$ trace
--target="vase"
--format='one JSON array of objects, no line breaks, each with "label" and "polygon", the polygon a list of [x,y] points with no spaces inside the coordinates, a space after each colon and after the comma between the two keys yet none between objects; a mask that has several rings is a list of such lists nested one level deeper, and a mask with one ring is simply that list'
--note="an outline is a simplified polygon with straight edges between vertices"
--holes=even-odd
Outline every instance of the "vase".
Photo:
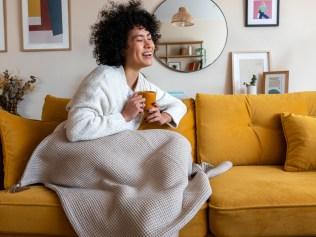
[{"label": "vase", "polygon": [[248,85],[250,86],[247,86],[247,94],[256,95],[257,93],[257,87],[252,85]]}]

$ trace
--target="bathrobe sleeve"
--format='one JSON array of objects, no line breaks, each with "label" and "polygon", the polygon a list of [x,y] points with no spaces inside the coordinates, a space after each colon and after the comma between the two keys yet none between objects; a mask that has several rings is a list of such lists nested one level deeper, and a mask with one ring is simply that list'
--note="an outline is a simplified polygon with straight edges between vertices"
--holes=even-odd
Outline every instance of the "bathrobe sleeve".
[{"label": "bathrobe sleeve", "polygon": [[[115,90],[120,88],[109,88],[109,85],[105,85],[109,74],[105,73],[102,68],[98,68],[90,74],[82,83],[67,107],[69,111],[67,120],[65,124],[66,133],[68,140],[73,142],[78,141],[95,139],[122,131],[128,129],[128,124],[121,113],[121,108],[116,108],[118,104],[113,99],[112,93],[115,93]],[[117,79],[115,78],[111,78],[112,81]]]}]

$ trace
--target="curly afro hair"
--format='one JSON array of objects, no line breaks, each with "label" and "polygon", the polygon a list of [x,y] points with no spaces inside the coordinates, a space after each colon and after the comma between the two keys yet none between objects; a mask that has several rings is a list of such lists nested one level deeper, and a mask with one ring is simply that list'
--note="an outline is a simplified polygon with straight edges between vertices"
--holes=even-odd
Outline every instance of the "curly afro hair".
[{"label": "curly afro hair", "polygon": [[98,64],[113,66],[120,66],[125,64],[125,59],[124,52],[127,47],[127,40],[129,31],[135,27],[144,27],[151,34],[153,42],[156,43],[160,36],[159,31],[159,22],[156,17],[141,7],[141,3],[140,0],[131,0],[126,4],[117,4],[112,1],[110,3],[110,8],[101,10],[99,14],[99,19],[91,28],[90,44],[94,45],[93,54]]}]

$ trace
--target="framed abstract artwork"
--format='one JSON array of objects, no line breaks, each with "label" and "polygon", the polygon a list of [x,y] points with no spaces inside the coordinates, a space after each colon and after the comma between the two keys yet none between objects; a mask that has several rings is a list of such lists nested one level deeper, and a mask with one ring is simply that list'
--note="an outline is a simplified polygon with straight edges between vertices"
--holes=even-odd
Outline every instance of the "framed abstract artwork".
[{"label": "framed abstract artwork", "polygon": [[246,0],[246,17],[245,24],[247,27],[268,26],[278,26],[279,24],[279,15],[280,1],[278,0]]},{"label": "framed abstract artwork", "polygon": [[69,0],[21,0],[22,24],[22,51],[35,51],[58,50],[71,50],[70,31],[70,5]]},{"label": "framed abstract artwork", "polygon": [[267,51],[252,51],[248,52],[232,52],[232,84],[233,94],[246,94],[246,84],[250,82],[251,78],[255,75],[257,79],[256,86],[257,84],[257,93],[264,93],[263,72],[270,70],[270,53]]},{"label": "framed abstract artwork", "polygon": [[264,72],[263,75],[264,79],[265,91],[266,94],[281,94],[288,93],[289,81],[289,71],[273,71],[269,72]]},{"label": "framed abstract artwork", "polygon": [[7,47],[6,46],[6,17],[5,4],[5,0],[0,0],[0,52],[6,52]]}]

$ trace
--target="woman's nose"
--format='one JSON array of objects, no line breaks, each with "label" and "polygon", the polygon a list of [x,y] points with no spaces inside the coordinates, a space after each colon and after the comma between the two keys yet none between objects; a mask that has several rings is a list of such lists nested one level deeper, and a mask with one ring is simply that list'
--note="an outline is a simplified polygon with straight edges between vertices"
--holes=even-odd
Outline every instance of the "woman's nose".
[{"label": "woman's nose", "polygon": [[146,38],[145,43],[145,47],[148,48],[153,47],[153,43],[152,40],[147,40]]}]

